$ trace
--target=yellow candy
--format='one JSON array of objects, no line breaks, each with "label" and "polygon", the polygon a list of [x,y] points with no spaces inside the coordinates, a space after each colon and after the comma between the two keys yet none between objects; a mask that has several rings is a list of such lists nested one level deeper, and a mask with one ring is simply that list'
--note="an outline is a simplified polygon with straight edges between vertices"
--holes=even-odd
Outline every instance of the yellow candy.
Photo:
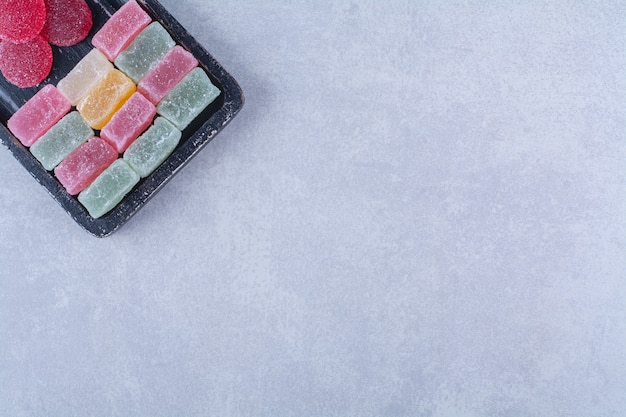
[{"label": "yellow candy", "polygon": [[100,130],[122,106],[127,99],[135,92],[136,86],[133,81],[117,69],[110,69],[89,91],[81,100],[77,105],[77,109],[86,121],[93,129]]}]

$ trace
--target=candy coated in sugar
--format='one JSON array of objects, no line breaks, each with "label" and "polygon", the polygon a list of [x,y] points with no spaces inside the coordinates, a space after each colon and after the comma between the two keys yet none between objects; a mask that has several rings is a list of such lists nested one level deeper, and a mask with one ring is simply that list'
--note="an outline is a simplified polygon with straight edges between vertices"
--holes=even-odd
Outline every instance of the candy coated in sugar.
[{"label": "candy coated in sugar", "polygon": [[74,67],[63,79],[58,82],[57,87],[62,94],[69,100],[72,105],[76,105],[93,86],[98,81],[114,66],[98,49],[94,48],[77,63]]},{"label": "candy coated in sugar", "polygon": [[181,137],[181,132],[166,119],[160,117],[155,120],[155,123],[128,148],[124,154],[124,158],[129,164],[142,178],[147,176],[153,172],[172,152],[176,147]]},{"label": "candy coated in sugar", "polygon": [[153,22],[144,29],[125,50],[121,52],[115,60],[115,65],[135,82],[139,82],[175,45],[175,43],[169,34],[159,22]]},{"label": "candy coated in sugar", "polygon": [[66,189],[70,195],[76,195],[90,184],[110,165],[118,158],[118,153],[105,141],[97,137],[93,137],[81,145],[71,153],[55,168],[54,172],[57,178]]},{"label": "candy coated in sugar", "polygon": [[95,133],[92,130],[78,112],[74,111],[64,117],[31,146],[30,151],[41,163],[46,170],[52,170],[66,157]]},{"label": "candy coated in sugar", "polygon": [[204,71],[198,67],[190,72],[183,80],[170,91],[157,107],[157,113],[171,121],[179,130],[183,130],[211,103],[220,95],[220,90],[212,84],[210,80]]},{"label": "candy coated in sugar", "polygon": [[102,173],[95,179],[93,183],[80,193],[78,197],[79,202],[86,208],[91,216],[95,218],[99,218],[114,208],[123,198],[140,180],[139,175],[121,158],[116,160]]},{"label": "candy coated in sugar", "polygon": [[49,74],[52,67],[53,55],[51,47],[48,42],[39,35],[23,43],[18,44],[7,41],[0,42],[0,70],[5,78],[14,85],[21,88],[32,87],[37,85],[43,81]]},{"label": "candy coated in sugar", "polygon": [[127,77],[117,69],[111,69],[94,85],[80,101],[77,106],[77,109],[91,127],[97,130],[101,129],[110,120],[113,115],[136,90],[135,84]]},{"label": "candy coated in sugar", "polygon": [[142,78],[137,87],[138,91],[140,92],[154,104],[158,104],[172,88],[182,80],[182,78],[198,65],[197,59],[190,53],[180,46],[177,45],[171,50],[149,71],[147,75]]},{"label": "candy coated in sugar", "polygon": [[121,108],[101,130],[100,136],[116,149],[118,153],[123,153],[134,140],[151,124],[156,112],[156,107],[141,94],[136,92],[129,98]]},{"label": "candy coated in sugar", "polygon": [[44,0],[2,0],[0,3],[0,40],[7,41],[13,43],[22,43],[30,40],[36,37],[41,31],[44,25],[46,18],[46,9]]},{"label": "candy coated in sugar", "polygon": [[53,45],[58,46],[71,46],[80,42],[86,38],[93,24],[92,14],[90,9],[85,0],[45,0],[46,12],[46,20],[41,32],[41,36],[47,41]]},{"label": "candy coated in sugar", "polygon": [[46,85],[40,90],[8,119],[7,126],[13,134],[23,145],[30,146],[64,116],[70,110],[71,106],[70,102],[61,94],[57,88],[51,85]]},{"label": "candy coated in sugar", "polygon": [[135,0],[131,0],[125,4],[112,15],[98,32],[92,37],[92,44],[101,51],[110,61],[114,61],[120,52],[128,46],[134,39],[151,21],[150,16],[139,6]]}]

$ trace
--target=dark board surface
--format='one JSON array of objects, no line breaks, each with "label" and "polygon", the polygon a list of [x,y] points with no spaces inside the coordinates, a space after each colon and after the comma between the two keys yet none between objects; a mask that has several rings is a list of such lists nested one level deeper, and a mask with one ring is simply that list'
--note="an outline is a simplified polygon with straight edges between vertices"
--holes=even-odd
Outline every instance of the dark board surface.
[{"label": "dark board surface", "polygon": [[123,5],[125,1],[99,1],[87,0],[93,15],[93,27],[89,35],[83,42],[71,47],[53,47],[53,66],[48,78],[36,87],[23,89],[14,86],[0,76],[0,139],[13,155],[71,216],[79,224],[90,233],[99,237],[110,235],[132,217],[157,192],[234,117],[243,105],[244,99],[241,89],[233,78],[168,12],[161,4],[153,0],[138,0],[139,4],[148,12],[155,21],[159,21],[168,31],[176,43],[190,51],[198,60],[200,65],[207,73],[214,84],[221,90],[222,94],[184,130],[179,144],[170,157],[155,171],[149,176],[141,181],[111,212],[98,219],[93,219],[74,196],[69,195],[57,180],[52,172],[47,172],[30,153],[8,130],[6,126],[8,119],[16,111],[42,87],[47,84],[55,85],[92,49],[91,38],[103,25],[113,13]]}]

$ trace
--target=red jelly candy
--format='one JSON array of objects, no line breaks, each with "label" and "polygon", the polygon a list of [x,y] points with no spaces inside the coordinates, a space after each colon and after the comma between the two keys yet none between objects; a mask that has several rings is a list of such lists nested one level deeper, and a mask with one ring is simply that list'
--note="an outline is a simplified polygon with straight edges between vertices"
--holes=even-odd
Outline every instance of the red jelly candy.
[{"label": "red jelly candy", "polygon": [[76,195],[90,184],[110,165],[118,158],[118,153],[106,142],[100,138],[96,137],[92,137],[89,141],[81,145],[68,156],[56,167],[54,171],[57,178],[71,195]]},{"label": "red jelly candy", "polygon": [[46,20],[40,35],[50,43],[57,46],[71,46],[80,42],[86,38],[93,24],[92,15],[91,11],[85,0],[45,0],[46,13]]},{"label": "red jelly candy", "polygon": [[46,19],[46,8],[43,0],[0,0],[0,39],[16,43],[21,43],[26,42],[34,38],[39,34],[43,27]]},{"label": "red jelly candy", "polygon": [[33,39],[20,45],[5,41],[0,42],[0,70],[6,79],[13,84],[21,88],[34,86],[38,84],[46,78],[51,70],[53,57],[51,47],[40,35]]}]

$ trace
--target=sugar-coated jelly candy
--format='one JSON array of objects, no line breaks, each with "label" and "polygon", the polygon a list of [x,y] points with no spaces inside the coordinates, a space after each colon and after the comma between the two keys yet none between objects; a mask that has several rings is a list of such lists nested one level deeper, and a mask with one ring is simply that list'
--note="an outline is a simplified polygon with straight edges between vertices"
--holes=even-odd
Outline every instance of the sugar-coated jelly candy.
[{"label": "sugar-coated jelly candy", "polygon": [[51,46],[41,36],[37,36],[23,43],[18,44],[7,41],[0,42],[0,70],[7,80],[18,87],[23,88],[35,86],[43,81],[47,77],[51,70],[53,57]]},{"label": "sugar-coated jelly candy", "polygon": [[151,68],[155,66],[175,45],[174,41],[166,30],[157,22],[153,22],[142,31],[125,50],[121,52],[115,60],[115,65],[135,82],[137,82],[145,76]]},{"label": "sugar-coated jelly candy", "polygon": [[80,193],[78,197],[79,202],[86,208],[92,217],[98,218],[105,214],[115,207],[123,198],[140,180],[139,175],[121,158],[116,160],[103,172],[95,179],[93,183]]},{"label": "sugar-coated jelly candy", "polygon": [[124,158],[129,164],[142,178],[147,176],[155,170],[172,152],[176,147],[181,137],[181,132],[173,125],[165,119],[160,117],[155,120],[154,124],[129,147],[124,154]]},{"label": "sugar-coated jelly candy", "polygon": [[77,106],[78,110],[92,128],[99,130],[110,120],[113,115],[136,90],[135,84],[127,77],[117,69],[111,69],[95,84],[79,102]]},{"label": "sugar-coated jelly candy", "polygon": [[96,82],[100,80],[109,70],[113,68],[112,64],[98,49],[94,48],[78,62],[68,75],[58,82],[57,87],[62,94],[69,100],[72,105],[76,105]]},{"label": "sugar-coated jelly candy", "polygon": [[30,146],[64,116],[70,110],[71,106],[70,102],[60,93],[58,89],[51,85],[46,85],[29,100],[8,119],[7,126],[16,138],[25,146]]},{"label": "sugar-coated jelly candy", "polygon": [[14,43],[23,43],[36,37],[41,31],[44,25],[46,17],[46,9],[44,0],[2,0],[0,3],[0,39]]},{"label": "sugar-coated jelly candy", "polygon": [[101,129],[100,136],[116,149],[117,153],[123,153],[128,147],[151,123],[156,113],[156,108],[150,101],[141,94],[136,91],[113,116],[109,122]]},{"label": "sugar-coated jelly candy", "polygon": [[141,80],[137,86],[138,91],[140,92],[154,104],[158,104],[172,88],[182,80],[182,78],[198,65],[197,59],[190,53],[180,46],[177,45],[164,56]]},{"label": "sugar-coated jelly candy", "polygon": [[186,127],[211,103],[220,95],[220,90],[212,84],[210,80],[204,71],[198,67],[190,72],[183,80],[170,91],[157,107],[157,113],[171,121],[180,131]]},{"label": "sugar-coated jelly candy", "polygon": [[76,195],[90,184],[110,165],[118,158],[118,153],[105,141],[97,137],[93,137],[81,145],[71,153],[55,168],[54,172],[58,180],[66,189],[70,195]]},{"label": "sugar-coated jelly candy", "polygon": [[45,23],[41,31],[41,36],[50,43],[57,46],[71,46],[80,42],[86,38],[93,24],[92,15],[91,11],[85,0],[45,0],[46,12],[46,18]]},{"label": "sugar-coated jelly candy", "polygon": [[135,0],[131,0],[125,4],[112,15],[98,32],[93,37],[92,41],[93,45],[101,51],[109,60],[114,61],[120,52],[128,46],[134,39],[151,21],[150,16],[139,6]]},{"label": "sugar-coated jelly candy", "polygon": [[92,130],[78,112],[74,111],[65,116],[38,140],[31,146],[30,151],[41,163],[46,170],[52,170],[66,157],[95,133]]}]

